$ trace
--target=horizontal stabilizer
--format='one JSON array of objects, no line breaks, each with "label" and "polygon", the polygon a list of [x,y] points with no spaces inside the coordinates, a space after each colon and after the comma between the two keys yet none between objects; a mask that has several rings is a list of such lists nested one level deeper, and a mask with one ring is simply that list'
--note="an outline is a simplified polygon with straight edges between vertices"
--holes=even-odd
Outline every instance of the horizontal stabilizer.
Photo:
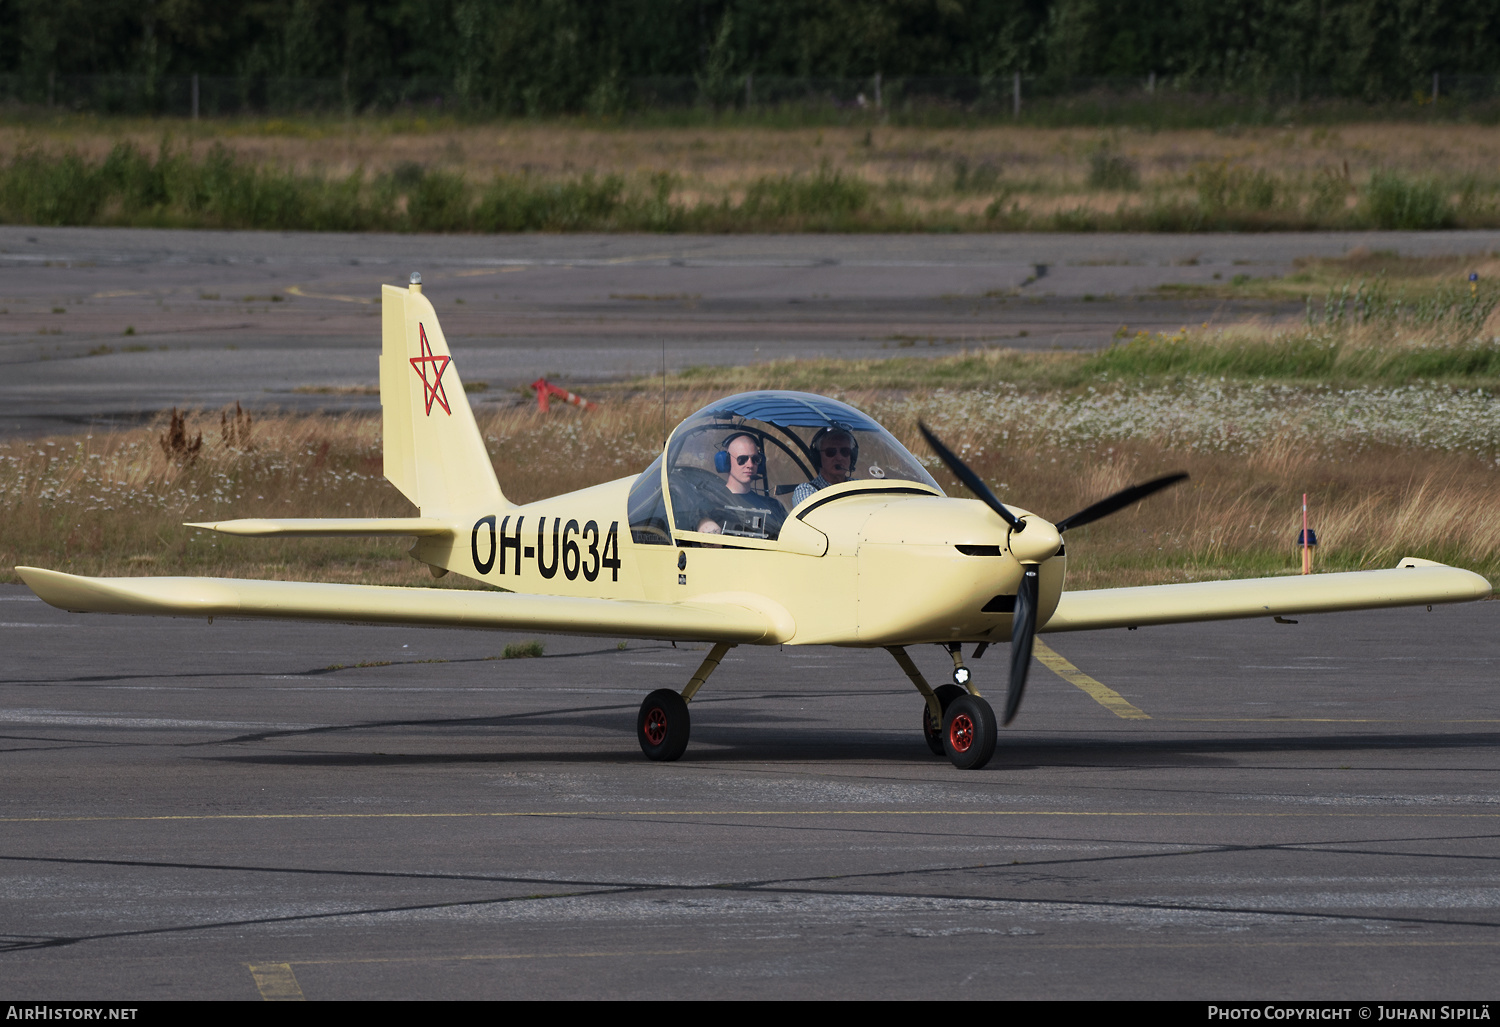
[{"label": "horizontal stabilizer", "polygon": [[741,604],[733,595],[671,603],[518,594],[483,591],[193,577],[147,577],[91,578],[31,567],[17,567],[17,572],[38,596],[53,606],[70,611],[210,617],[280,618],[537,631],[615,637],[768,644],[788,640],[795,629],[784,612],[767,608],[765,601],[747,596]]},{"label": "horizontal stabilizer", "polygon": [[1472,572],[1420,559],[1406,558],[1394,569],[1132,587],[1064,593],[1057,609],[1040,631],[1053,632],[1355,610],[1468,601],[1487,597],[1492,591],[1489,581]]},{"label": "horizontal stabilizer", "polygon": [[454,531],[453,525],[444,519],[418,518],[332,518],[240,519],[217,522],[193,522],[185,525],[229,535],[266,538],[279,537],[346,537],[431,536],[449,534]]}]

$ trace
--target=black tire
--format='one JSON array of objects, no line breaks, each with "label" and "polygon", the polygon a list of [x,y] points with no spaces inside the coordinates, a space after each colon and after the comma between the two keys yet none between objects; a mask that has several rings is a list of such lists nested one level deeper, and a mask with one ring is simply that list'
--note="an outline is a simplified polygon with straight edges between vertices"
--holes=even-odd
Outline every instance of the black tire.
[{"label": "black tire", "polygon": [[996,745],[997,720],[991,706],[982,698],[967,694],[954,700],[945,713],[942,739],[946,753],[954,765],[960,769],[979,769],[985,766],[993,756]]},{"label": "black tire", "polygon": [[682,756],[688,744],[690,732],[690,718],[687,704],[678,692],[670,689],[658,689],[647,696],[640,708],[637,725],[637,738],[646,757],[654,761],[674,761]]},{"label": "black tire", "polygon": [[[946,752],[942,739],[941,720],[934,724],[925,700],[922,709],[922,725],[923,737],[932,753],[937,756],[945,756]],[[954,699],[968,694],[965,689],[953,684],[943,684],[934,691],[944,715]]]}]

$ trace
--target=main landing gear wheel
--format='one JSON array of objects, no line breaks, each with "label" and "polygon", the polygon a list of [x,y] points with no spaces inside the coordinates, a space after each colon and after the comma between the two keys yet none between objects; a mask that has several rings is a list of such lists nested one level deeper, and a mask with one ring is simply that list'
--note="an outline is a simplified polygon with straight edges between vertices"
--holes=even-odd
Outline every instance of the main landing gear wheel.
[{"label": "main landing gear wheel", "polygon": [[[937,756],[944,756],[946,752],[943,744],[941,722],[934,722],[927,704],[924,700],[922,711],[922,729],[924,738],[931,752]],[[954,700],[968,694],[965,689],[953,684],[944,684],[934,690],[944,715]]]},{"label": "main landing gear wheel", "polygon": [[647,696],[640,708],[637,725],[637,737],[644,754],[653,761],[673,761],[682,756],[688,744],[690,731],[690,719],[687,703],[678,692],[670,689],[658,689]]},{"label": "main landing gear wheel", "polygon": [[996,718],[993,710],[983,698],[966,694],[952,701],[945,713],[942,740],[946,753],[954,765],[960,769],[979,769],[985,766],[993,755],[996,745]]}]

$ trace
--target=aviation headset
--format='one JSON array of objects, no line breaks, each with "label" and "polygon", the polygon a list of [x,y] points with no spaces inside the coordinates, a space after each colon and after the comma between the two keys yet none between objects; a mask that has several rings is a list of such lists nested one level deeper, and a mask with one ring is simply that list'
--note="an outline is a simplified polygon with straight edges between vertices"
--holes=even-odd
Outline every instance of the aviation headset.
[{"label": "aviation headset", "polygon": [[858,464],[859,452],[859,442],[853,430],[841,424],[835,422],[816,432],[811,441],[811,459],[814,470],[821,474],[822,470],[822,445],[828,438],[840,435],[846,436],[851,442],[850,472],[851,476]]},{"label": "aviation headset", "polygon": [[[758,452],[764,455],[764,448],[760,440],[755,433],[749,431],[737,430],[724,437],[720,443],[717,451],[714,456],[714,467],[717,472],[722,474],[729,473],[731,456],[727,451],[729,444],[737,438],[744,437],[751,439],[755,443]],[[759,470],[761,475],[765,474],[764,460]]]}]

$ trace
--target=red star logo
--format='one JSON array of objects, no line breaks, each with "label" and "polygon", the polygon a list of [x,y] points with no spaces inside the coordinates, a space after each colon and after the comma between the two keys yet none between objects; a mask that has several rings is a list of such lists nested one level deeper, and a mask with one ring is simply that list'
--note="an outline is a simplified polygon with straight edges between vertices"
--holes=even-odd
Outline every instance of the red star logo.
[{"label": "red star logo", "polygon": [[[438,403],[447,414],[452,415],[441,379],[452,359],[448,356],[435,356],[425,333],[425,328],[419,321],[419,333],[422,356],[408,359],[423,382],[427,417],[430,416],[434,400]],[[433,364],[434,378],[429,384],[427,364]]]}]

